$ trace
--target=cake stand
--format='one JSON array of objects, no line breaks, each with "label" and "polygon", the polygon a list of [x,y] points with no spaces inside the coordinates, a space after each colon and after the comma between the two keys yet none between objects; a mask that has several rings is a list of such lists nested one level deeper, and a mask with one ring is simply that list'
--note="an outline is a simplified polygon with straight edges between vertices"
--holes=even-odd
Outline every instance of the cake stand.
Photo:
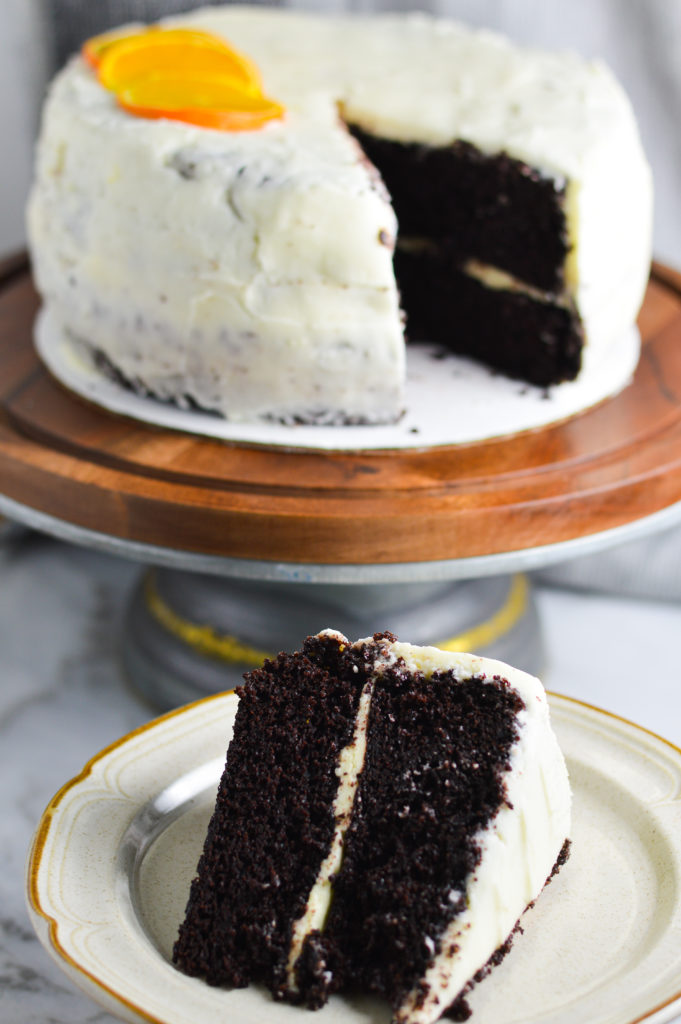
[{"label": "cake stand", "polygon": [[232,686],[268,653],[298,647],[306,634],[331,625],[354,637],[387,628],[416,643],[432,643],[494,655],[536,672],[542,667],[541,635],[524,571],[604,548],[681,520],[681,274],[655,264],[639,321],[643,351],[633,382],[617,395],[563,421],[483,442],[401,450],[321,451],[229,443],[160,428],[105,411],[60,386],[40,363],[33,345],[33,322],[39,305],[26,260],[16,256],[0,268],[0,515],[61,538],[139,560],[146,565],[127,611],[121,654],[134,683],[160,708]]}]

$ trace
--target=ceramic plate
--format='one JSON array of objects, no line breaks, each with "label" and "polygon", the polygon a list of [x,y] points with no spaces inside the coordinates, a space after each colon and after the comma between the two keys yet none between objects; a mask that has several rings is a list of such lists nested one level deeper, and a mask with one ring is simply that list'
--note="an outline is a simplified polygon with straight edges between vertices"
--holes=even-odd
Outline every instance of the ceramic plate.
[{"label": "ceramic plate", "polygon": [[324,450],[395,449],[419,448],[480,441],[546,425],[567,418],[621,391],[631,380],[639,357],[640,336],[635,326],[612,341],[586,375],[573,381],[546,389],[510,379],[468,359],[442,353],[441,347],[425,344],[409,345],[407,356],[407,412],[396,425],[330,427],[230,422],[217,415],[188,410],[136,394],[105,376],[93,364],[88,354],[68,337],[48,311],[42,310],[36,321],[35,335],[38,352],[52,374],[69,389],[110,411],[154,425],[227,441]]},{"label": "ceramic plate", "polygon": [[[316,1015],[275,1002],[257,987],[233,991],[212,988],[173,969],[169,956],[202,843],[235,712],[237,698],[228,694],[212,697],[158,719],[101,752],[52,799],[40,823],[29,859],[27,879],[29,911],[40,939],[72,980],[111,1012],[125,1020],[185,1024],[219,1021],[243,1024],[388,1024],[389,1014],[381,1003],[334,998]],[[660,1024],[681,1011],[681,750],[630,723],[568,698],[551,697],[553,721],[569,766],[575,797],[572,857],[523,920],[523,928],[504,963],[473,991],[471,1024],[630,1024],[641,1021]]]}]

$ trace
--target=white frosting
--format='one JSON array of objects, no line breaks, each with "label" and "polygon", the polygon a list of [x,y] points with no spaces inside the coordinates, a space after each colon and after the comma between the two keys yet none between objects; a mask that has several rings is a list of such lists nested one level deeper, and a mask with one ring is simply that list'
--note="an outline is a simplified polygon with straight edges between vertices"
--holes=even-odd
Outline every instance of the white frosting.
[{"label": "white frosting", "polygon": [[105,353],[132,380],[141,379],[163,397],[190,397],[235,419],[345,414],[377,421],[393,419],[403,407],[404,355],[398,295],[391,266],[397,225],[386,195],[338,119],[338,105],[350,120],[391,138],[439,144],[462,138],[489,152],[504,150],[569,185],[570,290],[584,320],[589,348],[599,348],[633,321],[645,286],[650,256],[651,186],[630,105],[608,70],[573,56],[522,50],[496,36],[423,15],[329,16],[230,5],[176,18],[225,36],[259,64],[267,91],[287,106],[286,119],[254,132],[222,133],[171,121],[150,122],[125,114],[78,57],[55,80],[46,106],[29,215],[29,233],[38,286],[58,320]]}]

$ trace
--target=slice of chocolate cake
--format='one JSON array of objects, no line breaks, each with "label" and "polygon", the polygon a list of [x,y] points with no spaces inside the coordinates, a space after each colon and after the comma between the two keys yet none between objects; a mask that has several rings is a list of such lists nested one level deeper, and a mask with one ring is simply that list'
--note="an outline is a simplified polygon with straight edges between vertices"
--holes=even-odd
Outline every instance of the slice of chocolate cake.
[{"label": "slice of chocolate cake", "polygon": [[278,997],[316,1009],[334,992],[369,991],[389,1000],[396,1022],[429,1024],[447,1010],[464,1019],[466,991],[504,954],[520,916],[567,854],[571,795],[564,762],[550,725],[545,694],[539,681],[500,662],[400,643],[388,633],[352,644],[338,633],[327,631],[307,640],[301,653],[282,655],[247,676],[213,816],[173,958],[182,970],[219,986],[262,982]]}]

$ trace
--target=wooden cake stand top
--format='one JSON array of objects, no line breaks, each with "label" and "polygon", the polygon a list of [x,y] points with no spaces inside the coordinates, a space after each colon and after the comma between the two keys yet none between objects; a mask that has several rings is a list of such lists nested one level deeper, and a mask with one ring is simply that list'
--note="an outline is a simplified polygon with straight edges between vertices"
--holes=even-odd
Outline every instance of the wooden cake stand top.
[{"label": "wooden cake stand top", "polygon": [[9,500],[81,529],[140,544],[210,556],[323,565],[381,565],[472,558],[559,544],[624,526],[681,502],[681,275],[655,264],[639,321],[643,343],[641,360],[633,383],[620,394],[564,422],[490,441],[420,450],[341,452],[330,453],[246,446],[172,432],[123,418],[87,403],[56,383],[39,362],[32,345],[32,325],[39,304],[25,259],[17,258],[0,263],[0,491]]}]

